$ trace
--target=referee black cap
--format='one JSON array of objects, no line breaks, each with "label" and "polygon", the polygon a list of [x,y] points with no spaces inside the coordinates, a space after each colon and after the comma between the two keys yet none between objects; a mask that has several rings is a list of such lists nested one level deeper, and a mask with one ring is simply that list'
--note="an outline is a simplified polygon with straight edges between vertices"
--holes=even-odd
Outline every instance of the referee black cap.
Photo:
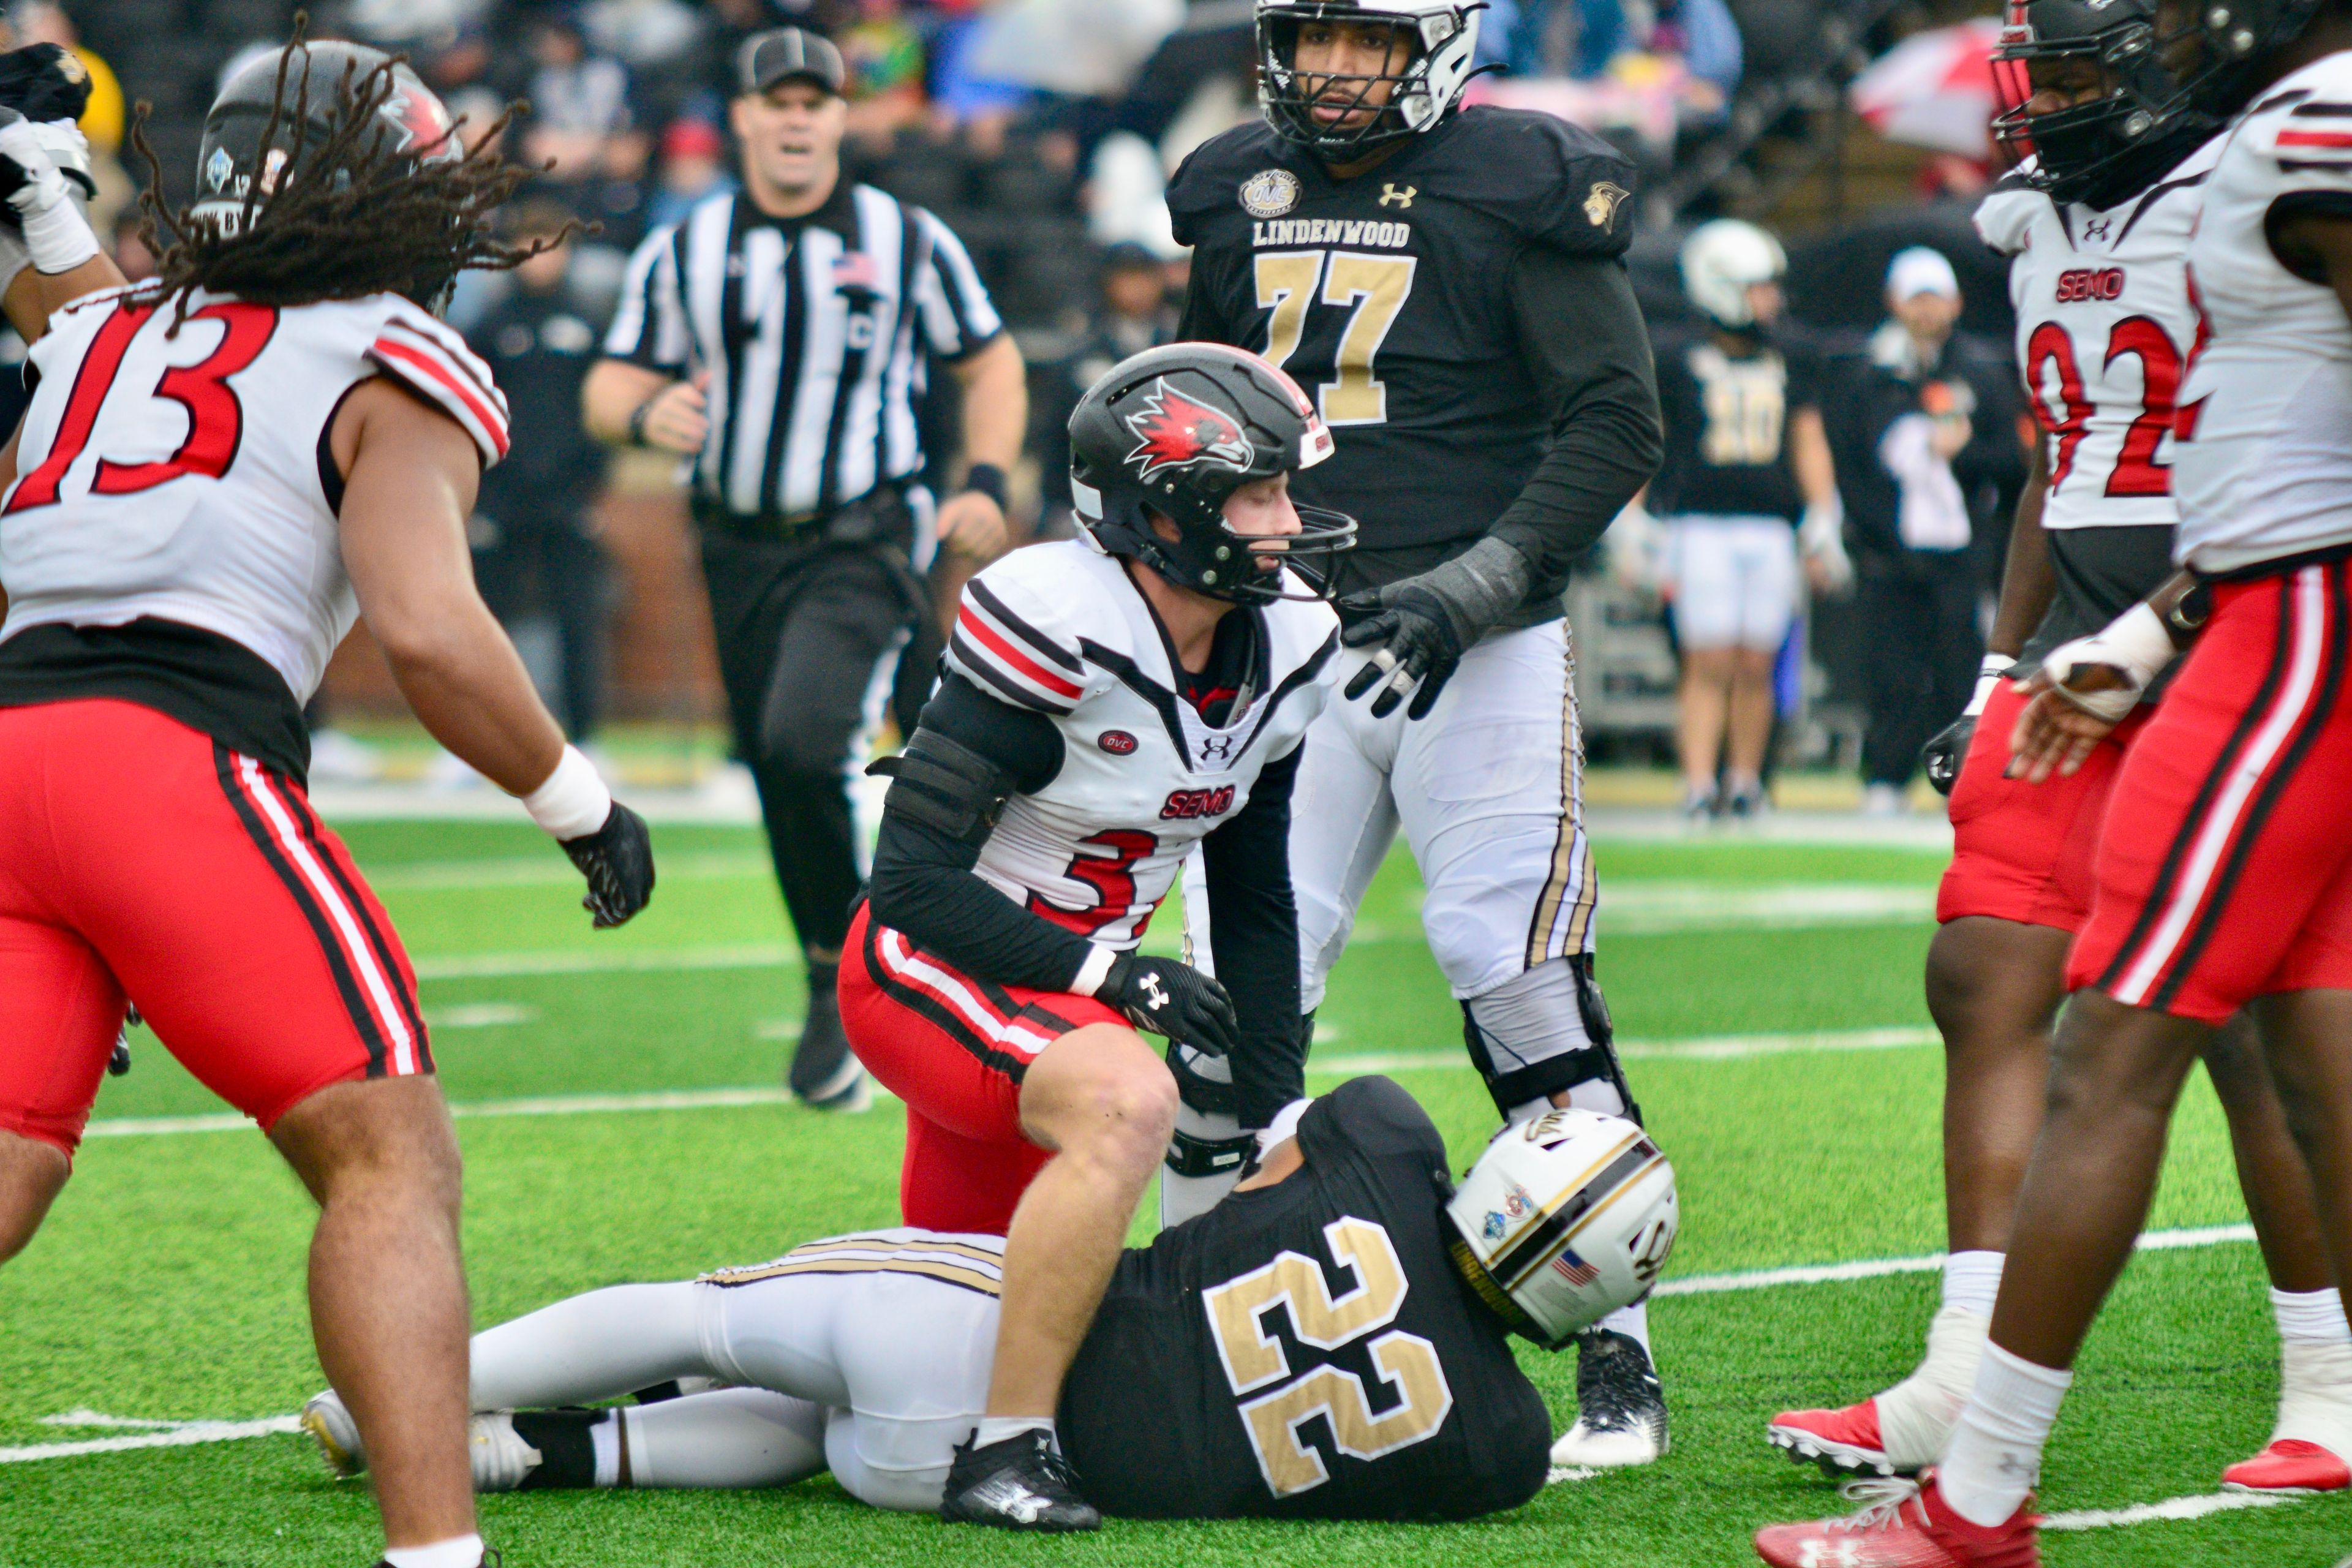
[{"label": "referee black cap", "polygon": [[831,94],[840,95],[845,81],[845,66],[841,53],[832,42],[814,32],[788,26],[758,34],[745,40],[737,55],[738,90],[741,94],[761,94],[783,80],[797,79],[812,81]]}]

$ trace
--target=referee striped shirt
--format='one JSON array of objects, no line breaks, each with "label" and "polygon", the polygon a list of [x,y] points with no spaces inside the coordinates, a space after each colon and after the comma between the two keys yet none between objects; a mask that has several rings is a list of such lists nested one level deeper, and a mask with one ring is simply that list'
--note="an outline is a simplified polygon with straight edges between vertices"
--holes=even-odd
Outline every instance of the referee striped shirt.
[{"label": "referee striped shirt", "polygon": [[771,218],[743,195],[718,195],[698,205],[680,223],[654,232],[633,255],[621,303],[604,346],[606,355],[681,377],[707,373],[711,438],[694,464],[695,494],[733,514],[807,517],[856,500],[881,485],[910,479],[925,467],[917,418],[929,357],[959,361],[986,346],[1004,330],[964,247],[937,217],[870,187],[843,182],[824,206],[801,219]]}]

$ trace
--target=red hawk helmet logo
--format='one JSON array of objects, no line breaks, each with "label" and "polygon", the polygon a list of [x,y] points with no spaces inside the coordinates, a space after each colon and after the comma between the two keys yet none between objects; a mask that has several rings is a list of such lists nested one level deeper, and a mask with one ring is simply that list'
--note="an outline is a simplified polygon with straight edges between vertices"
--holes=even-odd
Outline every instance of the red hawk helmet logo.
[{"label": "red hawk helmet logo", "polygon": [[437,163],[462,157],[463,150],[454,133],[454,121],[443,102],[427,89],[395,76],[392,90],[380,113],[399,127],[402,138],[394,151],[415,153],[427,163]]},{"label": "red hawk helmet logo", "polygon": [[1147,485],[1163,472],[1215,463],[1245,474],[1255,462],[1255,450],[1234,417],[1174,389],[1162,377],[1147,398],[1141,409],[1125,419],[1140,444],[1125,459],[1131,465],[1140,464],[1137,479]]}]

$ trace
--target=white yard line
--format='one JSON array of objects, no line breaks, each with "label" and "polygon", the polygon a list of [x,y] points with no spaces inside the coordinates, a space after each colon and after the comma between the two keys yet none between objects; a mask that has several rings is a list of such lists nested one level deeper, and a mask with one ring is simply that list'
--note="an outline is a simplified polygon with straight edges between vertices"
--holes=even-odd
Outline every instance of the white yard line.
[{"label": "white yard line", "polygon": [[[1706,1275],[1683,1276],[1662,1282],[1653,1293],[1660,1297],[1710,1294],[1781,1287],[1845,1282],[1902,1274],[1939,1272],[1946,1259],[1942,1253],[1912,1257]],[[2168,1251],[2252,1242],[2255,1238],[2251,1225],[2235,1224],[2143,1233],[2137,1244],[2137,1250]]]},{"label": "white yard line", "polygon": [[2078,1510],[2045,1516],[2040,1528],[2045,1531],[2073,1531],[2117,1527],[2127,1527],[2159,1521],[2193,1520],[2226,1511],[2277,1506],[2304,1500],[2294,1495],[2226,1492],[2179,1497],[2114,1510]]},{"label": "white yard line", "polygon": [[289,1415],[252,1421],[196,1421],[173,1424],[169,1430],[143,1432],[131,1436],[54,1444],[0,1448],[0,1464],[26,1463],[137,1449],[180,1447],[237,1440],[299,1431],[299,1416]]}]

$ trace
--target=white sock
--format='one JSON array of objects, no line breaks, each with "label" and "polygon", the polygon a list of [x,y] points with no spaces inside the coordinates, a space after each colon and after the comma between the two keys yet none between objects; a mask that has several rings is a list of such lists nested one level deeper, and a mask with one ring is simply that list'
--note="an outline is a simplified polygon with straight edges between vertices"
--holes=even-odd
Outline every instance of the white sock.
[{"label": "white sock", "polygon": [[2274,1288],[2270,1290],[2270,1299],[2281,1340],[2322,1343],[2352,1343],[2352,1324],[2348,1324],[2338,1289],[2331,1288],[2311,1292],[2285,1292]]},{"label": "white sock", "polygon": [[630,1413],[625,1409],[615,1409],[589,1428],[595,1469],[593,1485],[601,1489],[618,1487],[621,1479],[621,1459],[625,1437],[621,1426]]},{"label": "white sock", "polygon": [[423,1546],[386,1549],[383,1561],[392,1568],[479,1568],[484,1553],[483,1542],[478,1534],[470,1534]]},{"label": "white sock", "polygon": [[2074,1373],[2038,1366],[1988,1341],[1979,1363],[1974,1391],[1955,1428],[1943,1465],[1937,1469],[1937,1484],[1947,1502],[1964,1518],[1984,1528],[2000,1524],[2013,1516],[2038,1478],[2042,1451]]},{"label": "white sock", "polygon": [[1961,1307],[1989,1321],[1992,1314],[2005,1262],[2004,1252],[1977,1250],[1950,1253],[1944,1263],[1942,1306]]},{"label": "white sock", "polygon": [[1612,1312],[1601,1320],[1598,1327],[1632,1337],[1640,1344],[1645,1355],[1653,1355],[1647,1317],[1647,1302],[1644,1300]]},{"label": "white sock", "polygon": [[1058,1441],[1055,1419],[1044,1416],[1017,1416],[1013,1417],[983,1417],[979,1424],[974,1442],[975,1447],[986,1447],[1032,1430],[1043,1430],[1058,1449]]}]

